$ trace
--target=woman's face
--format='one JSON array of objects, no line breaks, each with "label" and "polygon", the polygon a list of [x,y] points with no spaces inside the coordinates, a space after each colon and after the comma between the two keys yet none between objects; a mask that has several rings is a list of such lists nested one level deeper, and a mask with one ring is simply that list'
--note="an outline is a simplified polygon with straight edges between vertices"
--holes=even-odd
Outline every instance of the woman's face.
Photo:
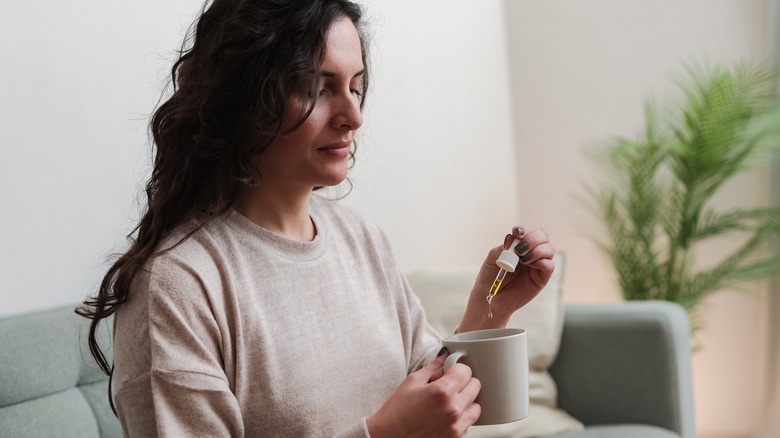
[{"label": "woman's face", "polygon": [[[261,176],[260,184],[268,184],[284,190],[311,189],[315,187],[337,185],[346,178],[350,148],[356,131],[362,124],[362,115],[360,109],[360,97],[364,68],[359,35],[349,19],[340,19],[333,24],[326,38],[324,58],[321,68],[322,73],[319,79],[319,95],[312,112],[302,125],[272,142],[259,159],[258,170]],[[289,102],[281,132],[289,128],[299,117],[301,109],[307,104],[303,99],[294,98]]]}]

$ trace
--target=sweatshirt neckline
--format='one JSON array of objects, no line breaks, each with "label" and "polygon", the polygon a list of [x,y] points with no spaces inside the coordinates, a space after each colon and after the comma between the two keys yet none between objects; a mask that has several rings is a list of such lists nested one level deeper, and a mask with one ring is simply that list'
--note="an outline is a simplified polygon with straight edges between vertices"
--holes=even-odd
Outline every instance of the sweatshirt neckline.
[{"label": "sweatshirt neckline", "polygon": [[321,256],[324,251],[327,239],[327,227],[320,218],[318,209],[315,202],[311,202],[310,216],[316,230],[316,235],[312,241],[300,241],[291,239],[264,228],[256,224],[237,211],[233,209],[227,214],[226,221],[229,226],[242,235],[256,241],[277,253],[280,257],[294,261],[307,261],[316,259]]}]

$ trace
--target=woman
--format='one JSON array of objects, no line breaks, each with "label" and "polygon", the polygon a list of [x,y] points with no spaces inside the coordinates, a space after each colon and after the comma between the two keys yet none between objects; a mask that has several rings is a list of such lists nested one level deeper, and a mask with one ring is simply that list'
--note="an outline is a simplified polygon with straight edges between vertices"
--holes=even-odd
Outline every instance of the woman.
[{"label": "woman", "polygon": [[[319,189],[345,181],[369,80],[359,7],[345,0],[214,0],[198,20],[191,46],[172,67],[173,94],[154,114],[151,125],[156,151],[153,173],[147,185],[148,206],[130,247],[107,272],[98,294],[77,311],[92,320],[89,346],[102,368],[113,377],[115,407],[126,436],[459,436],[478,418],[481,408],[474,402],[480,384],[462,363],[442,372],[441,339],[425,321],[422,307],[390,255],[390,247],[381,230],[352,211],[315,193]],[[503,247],[491,248],[474,285],[459,331],[505,326],[511,313],[531,300],[548,281],[553,271],[553,248],[543,229],[525,232],[518,226],[505,240],[520,238],[521,265],[493,304],[494,318],[487,318],[485,295],[497,271],[494,261]],[[98,322],[114,313],[114,367],[108,364],[94,338]]]}]

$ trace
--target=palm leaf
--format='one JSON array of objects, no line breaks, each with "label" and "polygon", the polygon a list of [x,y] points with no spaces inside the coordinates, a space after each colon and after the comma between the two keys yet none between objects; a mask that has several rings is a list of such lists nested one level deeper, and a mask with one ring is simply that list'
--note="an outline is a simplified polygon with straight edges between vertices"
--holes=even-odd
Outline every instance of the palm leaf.
[{"label": "palm leaf", "polygon": [[[679,82],[682,100],[663,111],[653,104],[645,103],[645,131],[637,140],[618,138],[592,157],[602,170],[603,179],[588,191],[594,210],[607,233],[596,241],[600,248],[610,259],[625,299],[662,299],[678,302],[692,313],[704,296],[719,289],[770,275],[780,269],[780,256],[767,256],[766,243],[780,236],[780,207],[740,208],[720,212],[712,207],[712,199],[726,182],[760,162],[766,151],[780,146],[780,108],[773,84],[776,79],[765,66],[756,66],[743,62],[728,68],[690,64],[684,67],[685,80]],[[708,268],[699,270],[694,256],[697,244],[728,234],[735,242],[735,249]]]}]

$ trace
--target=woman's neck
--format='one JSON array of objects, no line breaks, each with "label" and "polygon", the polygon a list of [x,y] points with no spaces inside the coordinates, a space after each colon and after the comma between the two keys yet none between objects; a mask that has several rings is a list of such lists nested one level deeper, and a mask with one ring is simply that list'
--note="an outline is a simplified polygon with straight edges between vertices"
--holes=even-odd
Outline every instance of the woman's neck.
[{"label": "woman's neck", "polygon": [[296,194],[275,190],[267,190],[261,185],[247,187],[234,209],[251,221],[265,229],[294,240],[303,241],[312,241],[316,235],[316,230],[310,216],[309,208],[311,195],[311,190],[305,191],[300,191]]}]

